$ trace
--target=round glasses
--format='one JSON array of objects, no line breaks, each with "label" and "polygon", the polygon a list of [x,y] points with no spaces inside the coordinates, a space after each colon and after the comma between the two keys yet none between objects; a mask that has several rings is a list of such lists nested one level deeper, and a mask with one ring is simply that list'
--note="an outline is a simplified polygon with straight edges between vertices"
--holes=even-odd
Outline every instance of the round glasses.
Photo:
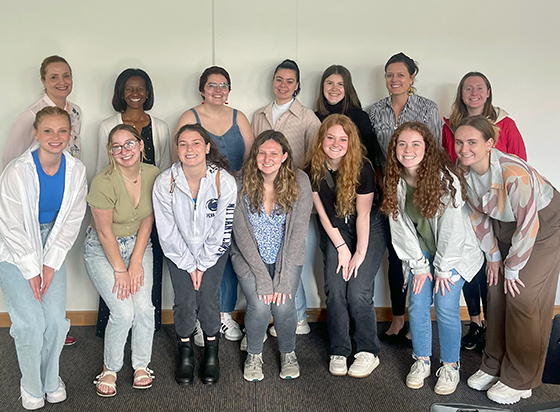
[{"label": "round glasses", "polygon": [[130,140],[126,142],[122,145],[113,145],[111,148],[111,152],[114,156],[121,153],[123,148],[127,151],[131,151],[131,150],[135,149],[137,142],[136,138],[135,140]]}]

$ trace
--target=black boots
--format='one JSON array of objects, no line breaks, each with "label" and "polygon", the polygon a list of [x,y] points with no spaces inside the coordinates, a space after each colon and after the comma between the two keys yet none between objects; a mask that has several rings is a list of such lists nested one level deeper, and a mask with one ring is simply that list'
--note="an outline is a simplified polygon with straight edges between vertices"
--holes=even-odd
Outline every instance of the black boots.
[{"label": "black boots", "polygon": [[201,363],[200,372],[200,378],[204,384],[213,384],[217,382],[219,378],[219,372],[220,372],[218,355],[219,343],[219,335],[220,334],[216,335],[214,340],[208,340],[209,336],[204,335],[205,342],[204,353]]},{"label": "black boots", "polygon": [[179,357],[178,364],[175,376],[176,382],[180,385],[192,385],[194,378],[194,353],[193,348],[194,334],[192,334],[187,342],[183,342],[179,336],[178,341]]}]

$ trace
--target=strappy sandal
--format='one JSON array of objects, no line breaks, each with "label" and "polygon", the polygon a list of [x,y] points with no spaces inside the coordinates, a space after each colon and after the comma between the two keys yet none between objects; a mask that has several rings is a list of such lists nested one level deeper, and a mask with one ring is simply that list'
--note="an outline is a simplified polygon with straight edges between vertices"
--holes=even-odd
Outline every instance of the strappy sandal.
[{"label": "strappy sandal", "polygon": [[[93,382],[96,386],[96,391],[99,396],[104,397],[111,397],[115,396],[117,392],[116,389],[116,385],[117,373],[110,371],[106,370],[99,374]],[[115,382],[107,382],[100,380],[107,376],[112,376],[115,378]],[[113,392],[109,392],[107,393],[100,391],[100,386],[103,385],[113,390]]]},{"label": "strappy sandal", "polygon": [[[153,383],[153,379],[155,379],[155,376],[153,374],[153,370],[150,369],[146,367],[140,367],[135,370],[134,375],[133,388],[138,389],[146,389],[151,388]],[[143,384],[139,384],[138,382],[144,379],[150,379],[149,383]],[[138,375],[136,373],[140,371],[146,372],[146,374]]]}]

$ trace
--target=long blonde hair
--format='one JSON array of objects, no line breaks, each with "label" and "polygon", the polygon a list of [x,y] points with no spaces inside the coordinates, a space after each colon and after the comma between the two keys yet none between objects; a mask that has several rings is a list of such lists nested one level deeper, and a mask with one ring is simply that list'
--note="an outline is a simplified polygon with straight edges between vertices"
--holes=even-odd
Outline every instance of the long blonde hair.
[{"label": "long blonde hair", "polygon": [[244,163],[242,168],[243,180],[243,186],[241,192],[241,197],[247,196],[249,201],[249,208],[251,212],[260,214],[264,195],[264,179],[257,165],[257,157],[261,146],[268,140],[272,140],[280,145],[282,149],[282,154],[288,153],[286,160],[282,163],[274,181],[275,202],[278,207],[278,214],[290,212],[299,195],[299,185],[297,181],[297,170],[294,166],[292,152],[289,144],[285,136],[280,132],[272,130],[268,130],[263,132],[255,139],[248,157]]},{"label": "long blonde hair", "polygon": [[365,148],[360,139],[356,126],[350,118],[344,115],[338,114],[332,114],[323,121],[319,129],[308,154],[307,165],[314,190],[318,190],[322,181],[326,178],[326,174],[328,173],[326,164],[327,156],[323,149],[323,143],[327,135],[328,130],[335,125],[341,125],[348,138],[348,147],[347,152],[342,159],[339,166],[336,187],[336,196],[335,209],[338,217],[343,217],[354,214],[356,210],[355,203],[357,195],[356,190],[360,183],[360,176],[364,162],[369,161],[363,156],[366,152]]}]

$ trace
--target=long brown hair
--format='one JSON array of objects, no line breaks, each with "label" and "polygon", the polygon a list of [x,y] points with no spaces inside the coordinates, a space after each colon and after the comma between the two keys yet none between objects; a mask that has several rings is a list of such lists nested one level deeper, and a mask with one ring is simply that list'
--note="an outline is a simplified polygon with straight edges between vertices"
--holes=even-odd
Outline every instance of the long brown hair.
[{"label": "long brown hair", "polygon": [[347,113],[349,109],[362,109],[361,103],[352,82],[352,78],[348,69],[340,65],[330,65],[324,72],[321,78],[320,87],[320,92],[317,101],[317,110],[320,115],[328,115],[329,113],[328,106],[330,105],[324,95],[324,83],[327,78],[334,74],[338,74],[343,78],[345,98],[344,96],[343,102],[342,113]]},{"label": "long brown hair", "polygon": [[278,207],[278,214],[290,212],[298,197],[300,192],[297,180],[297,170],[294,166],[292,152],[289,144],[285,136],[280,132],[272,130],[268,130],[261,133],[255,140],[251,148],[249,155],[242,168],[243,180],[243,186],[241,192],[241,199],[246,195],[249,201],[249,206],[251,213],[260,213],[264,195],[264,179],[257,165],[257,157],[261,146],[268,140],[272,140],[280,145],[282,149],[282,154],[288,153],[286,160],[282,163],[274,181],[275,202]]},{"label": "long brown hair", "polygon": [[203,139],[205,145],[210,143],[210,148],[209,152],[206,156],[206,162],[213,164],[219,168],[226,170],[228,172],[230,172],[230,166],[229,162],[225,156],[221,154],[217,145],[205,128],[197,123],[192,124],[186,124],[179,129],[173,138],[175,145],[178,145],[179,136],[186,131],[193,131],[198,133]]},{"label": "long brown hair", "polygon": [[456,130],[458,128],[459,124],[464,118],[469,117],[468,110],[462,98],[462,90],[466,80],[471,77],[481,77],[484,81],[489,92],[489,95],[485,103],[482,114],[485,117],[489,119],[493,122],[495,122],[497,118],[497,114],[492,103],[492,89],[488,78],[480,72],[473,71],[464,75],[459,84],[457,90],[455,100],[452,106],[452,113],[450,117],[450,125],[452,130]]},{"label": "long brown hair", "polygon": [[353,121],[345,115],[337,114],[332,114],[323,121],[316,135],[308,154],[307,166],[310,172],[310,179],[314,188],[319,188],[322,181],[326,178],[327,170],[326,162],[327,156],[323,149],[323,142],[327,135],[328,130],[335,125],[341,125],[348,138],[348,147],[347,152],[342,159],[338,171],[338,175],[336,189],[336,200],[335,209],[338,217],[344,217],[355,213],[356,190],[360,183],[360,176],[364,162],[368,161],[363,155],[367,152],[361,141],[356,127]]},{"label": "long brown hair", "polygon": [[467,199],[466,184],[463,176],[451,162],[447,154],[437,144],[431,132],[425,124],[418,122],[406,122],[397,128],[388,145],[384,191],[384,197],[381,207],[381,211],[388,216],[392,216],[395,221],[398,216],[398,203],[397,188],[403,172],[403,165],[397,160],[396,153],[397,142],[401,133],[406,130],[414,131],[422,136],[425,146],[424,156],[418,168],[418,181],[414,196],[413,202],[419,209],[422,216],[429,219],[435,217],[437,213],[445,208],[442,198],[448,195],[452,197],[453,206],[458,207],[455,203],[456,189],[453,185],[453,174],[457,177],[461,184],[461,192],[463,199]]}]

